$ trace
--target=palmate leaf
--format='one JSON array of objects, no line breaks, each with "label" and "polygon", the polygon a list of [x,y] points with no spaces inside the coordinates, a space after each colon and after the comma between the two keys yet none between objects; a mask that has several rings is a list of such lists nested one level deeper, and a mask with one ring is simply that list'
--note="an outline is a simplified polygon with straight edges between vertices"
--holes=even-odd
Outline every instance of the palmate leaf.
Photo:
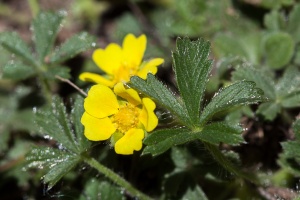
[{"label": "palmate leaf", "polygon": [[75,136],[70,117],[66,112],[66,109],[62,102],[58,97],[54,97],[52,105],[50,107],[37,111],[35,121],[41,133],[45,135],[46,137],[51,138],[55,140],[65,148],[69,151],[76,154],[80,153],[84,151],[88,148],[89,144],[87,141],[82,141],[84,140],[83,136],[83,132],[76,132],[78,131],[82,131],[83,128],[81,127],[80,118],[81,118],[80,113],[82,113],[82,105],[78,105],[83,102],[81,102],[80,98],[83,98],[78,96],[78,100],[75,101],[75,105],[79,107],[75,107],[73,111],[73,115],[71,115],[75,129],[77,138]]},{"label": "palmate leaf", "polygon": [[210,48],[210,43],[201,39],[196,41],[192,41],[187,38],[179,38],[176,43],[177,47],[175,52],[173,53],[174,63],[174,69],[179,90],[183,101],[186,107],[190,117],[194,123],[199,121],[200,110],[201,108],[201,104],[208,79],[209,74],[211,70],[212,65],[212,61],[208,59]]},{"label": "palmate leaf", "polygon": [[157,103],[161,105],[165,108],[169,110],[173,115],[177,116],[179,120],[183,121],[186,124],[191,124],[191,121],[189,117],[185,108],[167,88],[151,74],[149,73],[146,80],[144,80],[136,76],[133,76],[130,80],[130,81],[129,85],[134,88],[146,95],[150,97]]},{"label": "palmate leaf", "polygon": [[22,59],[26,64],[35,65],[35,58],[32,56],[30,48],[27,45],[20,37],[17,33],[13,32],[2,32],[4,33],[0,33],[0,45],[2,46],[8,51],[14,54],[18,57]]},{"label": "palmate leaf", "polygon": [[26,157],[26,161],[28,164],[28,168],[38,168],[42,169],[46,168],[47,172],[43,178],[44,183],[48,183],[48,189],[51,189],[59,180],[76,166],[80,161],[81,157],[75,154],[71,154],[65,151],[48,147],[36,147],[29,152]]},{"label": "palmate leaf", "polygon": [[37,17],[33,21],[32,25],[35,44],[37,54],[38,54],[39,61],[42,63],[47,55],[49,54],[52,49],[58,32],[59,32],[60,26],[65,14],[65,12],[61,11],[56,13],[54,12],[40,12]]},{"label": "palmate leaf", "polygon": [[85,32],[83,32],[73,36],[70,38],[57,49],[49,59],[51,63],[60,63],[64,61],[73,57],[79,53],[80,53],[89,49],[90,49],[96,45],[95,41],[95,37],[92,36]]},{"label": "palmate leaf", "polygon": [[264,100],[263,96],[263,92],[261,89],[255,88],[255,83],[253,82],[245,81],[241,81],[221,89],[218,93],[216,93],[212,100],[210,102],[203,110],[200,117],[200,124],[203,125],[209,120],[217,113],[221,112],[227,109],[231,108],[235,106],[253,104],[253,103],[257,103]]}]

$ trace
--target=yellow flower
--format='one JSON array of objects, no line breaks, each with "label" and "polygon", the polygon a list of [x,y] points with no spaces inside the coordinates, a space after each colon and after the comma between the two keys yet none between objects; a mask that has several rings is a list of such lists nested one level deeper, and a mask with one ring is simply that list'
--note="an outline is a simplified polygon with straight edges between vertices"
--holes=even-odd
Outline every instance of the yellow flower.
[{"label": "yellow flower", "polygon": [[156,105],[150,98],[141,98],[135,90],[131,89],[126,89],[122,82],[115,85],[113,92],[109,87],[99,84],[92,86],[88,93],[84,103],[84,107],[85,111],[81,119],[81,123],[85,126],[84,134],[89,140],[96,141],[102,141],[111,138],[111,142],[115,149],[116,153],[126,155],[133,154],[133,150],[138,151],[142,148],[142,141],[145,136],[145,131],[150,132],[158,125],[158,119],[154,112]]},{"label": "yellow flower", "polygon": [[156,74],[158,65],[159,66],[165,61],[161,58],[155,58],[148,61],[142,62],[143,57],[146,47],[147,39],[145,35],[142,35],[136,38],[133,34],[128,34],[124,39],[122,48],[117,44],[113,43],[109,44],[105,49],[96,49],[92,56],[94,61],[100,69],[104,71],[107,75],[103,76],[94,73],[84,72],[78,77],[82,80],[102,84],[112,88],[116,83],[121,82],[128,82],[131,76],[136,75],[144,79],[145,79],[148,73]]}]

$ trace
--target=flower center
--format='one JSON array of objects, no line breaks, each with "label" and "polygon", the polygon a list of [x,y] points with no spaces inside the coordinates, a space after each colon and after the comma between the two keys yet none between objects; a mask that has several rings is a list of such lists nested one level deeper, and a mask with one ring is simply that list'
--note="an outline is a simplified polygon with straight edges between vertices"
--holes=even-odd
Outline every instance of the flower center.
[{"label": "flower center", "polygon": [[131,104],[129,103],[122,106],[120,107],[118,112],[113,116],[113,122],[118,130],[123,133],[127,132],[129,129],[137,127],[139,121],[138,118],[139,113],[137,108]]}]

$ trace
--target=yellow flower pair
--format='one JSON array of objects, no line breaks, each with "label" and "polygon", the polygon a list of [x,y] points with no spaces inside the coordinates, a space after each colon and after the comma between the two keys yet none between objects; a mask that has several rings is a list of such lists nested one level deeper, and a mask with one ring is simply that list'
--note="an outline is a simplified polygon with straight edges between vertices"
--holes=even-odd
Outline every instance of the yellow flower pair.
[{"label": "yellow flower pair", "polygon": [[85,128],[84,134],[89,140],[96,141],[102,141],[110,138],[111,144],[114,145],[116,153],[126,155],[131,154],[135,151],[139,151],[142,147],[142,142],[146,133],[151,131],[158,125],[158,119],[154,112],[156,105],[150,98],[141,98],[137,92],[131,88],[126,89],[123,84],[129,81],[131,76],[136,75],[146,80],[147,73],[156,74],[158,66],[163,63],[163,59],[157,58],[150,60],[146,62],[142,62],[143,57],[146,47],[146,36],[142,35],[137,38],[133,34],[128,34],[123,41],[123,47],[113,43],[108,45],[105,49],[97,49],[93,54],[93,61],[108,75],[102,76],[97,74],[85,72],[80,75],[80,79],[84,81],[90,81],[98,84],[92,86],[85,100],[84,105],[85,111],[82,117],[81,122]]}]

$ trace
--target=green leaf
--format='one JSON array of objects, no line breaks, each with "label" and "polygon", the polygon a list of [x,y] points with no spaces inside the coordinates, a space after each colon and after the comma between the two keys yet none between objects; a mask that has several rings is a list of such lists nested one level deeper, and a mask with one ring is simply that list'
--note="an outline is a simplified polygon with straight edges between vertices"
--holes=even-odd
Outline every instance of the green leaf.
[{"label": "green leaf", "polygon": [[201,132],[197,133],[198,139],[214,144],[218,144],[217,145],[221,142],[232,145],[237,145],[244,141],[241,135],[242,130],[243,131],[242,127],[230,125],[223,122],[215,122],[217,123],[212,123],[204,127],[204,128]]},{"label": "green leaf", "polygon": [[130,81],[129,85],[134,88],[141,92],[147,96],[151,97],[154,101],[170,111],[173,115],[177,116],[180,120],[184,122],[184,124],[191,124],[191,122],[187,114],[186,110],[182,105],[175,97],[170,90],[169,90],[159,81],[155,78],[155,76],[149,73],[146,80],[144,80],[136,76],[133,76],[130,80]]},{"label": "green leaf", "polygon": [[298,4],[294,6],[293,9],[289,15],[289,17],[287,29],[288,31],[292,36],[295,41],[298,42],[300,41],[300,29],[299,25],[300,13],[300,4]]},{"label": "green leaf", "polygon": [[9,63],[5,65],[3,69],[3,78],[11,79],[16,81],[23,80],[24,80],[31,77],[36,74],[35,70],[33,70],[33,68],[29,66],[27,66],[21,63]]},{"label": "green leaf", "polygon": [[51,63],[60,63],[75,56],[76,55],[82,52],[92,48],[96,46],[95,39],[96,38],[92,36],[85,32],[83,32],[73,36],[70,38],[55,51],[53,55],[51,55],[50,60]]},{"label": "green leaf", "polygon": [[181,199],[184,200],[208,200],[207,196],[205,194],[202,190],[197,184],[196,186],[192,188],[190,186],[188,189]]},{"label": "green leaf", "polygon": [[266,59],[267,65],[273,69],[280,69],[282,68],[289,63],[293,55],[295,47],[295,44],[292,38],[289,34],[281,32],[275,32],[267,35],[265,39],[263,44],[265,52]]},{"label": "green leaf", "polygon": [[96,179],[92,178],[85,186],[83,193],[80,197],[80,200],[92,199],[111,200],[124,200],[125,198],[122,194],[122,190],[106,181],[100,181]]},{"label": "green leaf", "polygon": [[56,13],[52,12],[40,12],[37,16],[33,21],[32,25],[33,29],[34,40],[37,54],[40,62],[43,63],[45,58],[49,54],[52,49],[57,35],[60,29],[60,26],[65,14],[65,12],[61,11]]},{"label": "green leaf", "polygon": [[277,10],[272,10],[271,12],[265,15],[264,20],[264,24],[266,27],[268,29],[272,31],[279,31],[284,27],[285,21],[284,16]]},{"label": "green leaf", "polygon": [[287,96],[291,96],[291,94],[300,90],[300,73],[299,69],[295,66],[288,66],[290,67],[286,68],[283,75],[276,86],[276,91],[278,98],[280,98],[281,99],[286,97]]},{"label": "green leaf", "polygon": [[212,61],[208,59],[210,48],[210,43],[201,39],[195,41],[191,41],[187,38],[180,39],[178,38],[176,43],[177,47],[175,53],[173,53],[174,63],[174,69],[179,90],[188,112],[190,117],[195,125],[199,120],[201,104],[208,79],[209,74],[211,70]]},{"label": "green leaf", "polygon": [[49,67],[47,70],[48,71],[44,73],[45,77],[50,80],[55,80],[57,75],[58,76],[59,76],[63,78],[68,79],[71,77],[70,74],[70,68],[69,68],[65,66],[57,66],[53,67]]},{"label": "green leaf", "polygon": [[263,115],[265,119],[270,121],[274,120],[277,115],[278,114],[279,114],[281,110],[281,106],[277,103],[273,102],[267,102],[262,104],[258,107],[258,108],[256,112]]},{"label": "green leaf", "polygon": [[46,109],[38,110],[38,111],[35,118],[36,123],[39,129],[42,134],[45,134],[46,137],[51,138],[52,138],[62,145],[70,151],[72,151],[76,153],[80,153],[80,151],[72,129],[70,123],[69,116],[66,112],[66,108],[64,106],[62,102],[58,97],[54,97],[53,100],[53,104],[52,102],[51,107],[47,107]]},{"label": "green leaf", "polygon": [[84,135],[84,128],[82,124],[81,123],[81,118],[84,112],[84,106],[83,108],[84,102],[84,98],[81,96],[77,95],[75,98],[75,100],[73,108],[71,112],[71,119],[73,126],[74,124],[74,129],[76,136],[77,142],[82,152],[87,150],[90,146],[91,144]]},{"label": "green leaf", "polygon": [[252,81],[256,83],[256,86],[264,91],[265,96],[269,98],[270,99],[274,99],[276,98],[275,87],[274,88],[275,83],[274,82],[270,77],[269,73],[272,73],[270,72],[265,72],[261,70],[258,70],[252,67],[246,66],[248,67],[240,67],[232,73],[232,80],[237,81],[243,80]]},{"label": "green leaf", "polygon": [[168,129],[158,130],[151,133],[143,142],[147,145],[143,151],[143,155],[147,154],[151,154],[154,156],[158,155],[163,153],[169,149],[173,146],[183,144],[189,141],[196,139],[196,135],[191,132],[190,130],[182,128],[179,128],[175,129]]},{"label": "green leaf", "polygon": [[200,124],[203,125],[215,115],[215,114],[225,110],[234,107],[232,106],[246,105],[260,102],[260,101],[264,100],[262,96],[263,95],[263,91],[261,89],[255,88],[255,83],[247,81],[242,81],[233,84],[224,88],[221,88],[219,92],[215,94],[215,95],[211,101],[204,109],[200,117]]},{"label": "green leaf", "polygon": [[14,54],[20,58],[28,64],[33,65],[35,65],[35,60],[31,53],[31,51],[27,45],[20,37],[17,33],[13,32],[2,32],[4,33],[0,33],[0,44],[8,51]]},{"label": "green leaf", "polygon": [[43,181],[48,184],[48,189],[51,189],[59,180],[76,166],[80,161],[81,157],[77,155],[73,154],[70,154],[65,151],[48,147],[36,147],[29,152],[26,157],[26,162],[28,163],[28,167],[31,168],[39,168],[41,169],[46,168],[46,173],[44,177]]}]

